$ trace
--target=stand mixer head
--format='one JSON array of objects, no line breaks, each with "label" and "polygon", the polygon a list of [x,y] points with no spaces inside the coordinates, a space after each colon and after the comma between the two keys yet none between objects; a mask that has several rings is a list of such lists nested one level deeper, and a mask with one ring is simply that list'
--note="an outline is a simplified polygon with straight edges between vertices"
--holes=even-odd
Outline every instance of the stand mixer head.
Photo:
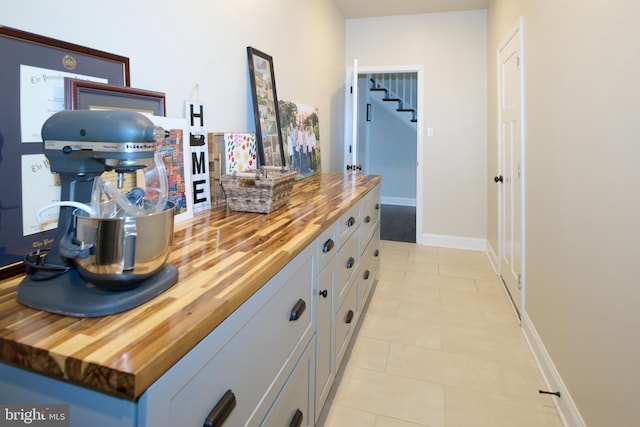
[{"label": "stand mixer head", "polygon": [[[44,153],[50,163],[51,172],[59,174],[61,185],[61,200],[90,204],[95,178],[112,169],[118,173],[118,183],[121,187],[123,174],[142,169],[153,163],[156,143],[164,138],[164,129],[156,126],[145,116],[136,112],[121,110],[64,110],[53,115],[43,124],[42,133],[44,144]],[[55,242],[47,257],[47,264],[51,266],[57,265],[66,267],[73,265],[73,249],[69,253],[69,235],[73,227],[73,206],[61,206]]]}]

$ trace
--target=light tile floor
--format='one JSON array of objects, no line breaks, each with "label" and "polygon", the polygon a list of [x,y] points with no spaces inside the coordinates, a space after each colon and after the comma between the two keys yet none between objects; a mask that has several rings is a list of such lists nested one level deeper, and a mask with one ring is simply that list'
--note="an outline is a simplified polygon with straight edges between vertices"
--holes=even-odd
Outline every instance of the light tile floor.
[{"label": "light tile floor", "polygon": [[345,358],[319,424],[324,427],[522,427],[526,426],[561,427],[562,423],[549,396],[539,394],[538,390],[545,387],[519,326],[507,296],[484,252],[420,246],[416,244],[382,241],[381,264],[377,284],[350,351]]}]

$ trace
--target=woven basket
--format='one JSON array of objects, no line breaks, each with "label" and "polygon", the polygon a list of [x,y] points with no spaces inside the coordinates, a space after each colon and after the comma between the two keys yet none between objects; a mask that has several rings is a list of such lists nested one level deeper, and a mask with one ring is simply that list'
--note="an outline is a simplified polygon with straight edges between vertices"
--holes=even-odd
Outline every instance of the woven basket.
[{"label": "woven basket", "polygon": [[243,212],[269,213],[288,203],[297,172],[281,172],[280,169],[274,170],[262,169],[221,176],[221,183],[225,193],[227,204],[231,210]]}]

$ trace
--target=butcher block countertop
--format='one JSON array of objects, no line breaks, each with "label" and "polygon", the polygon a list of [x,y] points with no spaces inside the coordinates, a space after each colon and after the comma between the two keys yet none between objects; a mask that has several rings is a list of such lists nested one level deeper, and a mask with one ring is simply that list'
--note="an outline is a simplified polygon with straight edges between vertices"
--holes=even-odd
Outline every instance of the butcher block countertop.
[{"label": "butcher block countertop", "polygon": [[175,265],[179,272],[178,283],[155,299],[127,312],[99,318],[76,318],[53,314],[26,307],[16,301],[16,287],[22,281],[20,276],[0,281],[0,361],[134,401],[155,381],[253,294],[382,179],[378,176],[329,174],[319,174],[295,183],[289,204],[269,214],[231,212],[224,207],[196,214],[193,219],[177,224],[169,262]]}]

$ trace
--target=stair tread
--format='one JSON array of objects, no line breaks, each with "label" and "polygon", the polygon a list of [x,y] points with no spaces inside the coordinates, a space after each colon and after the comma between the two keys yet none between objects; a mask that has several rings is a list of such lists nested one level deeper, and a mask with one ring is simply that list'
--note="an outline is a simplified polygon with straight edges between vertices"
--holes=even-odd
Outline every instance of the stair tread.
[{"label": "stair tread", "polygon": [[393,101],[398,102],[396,101],[401,101],[401,99],[397,98],[384,98],[383,101]]},{"label": "stair tread", "polygon": [[415,109],[398,109],[395,111],[404,112],[415,112]]}]

